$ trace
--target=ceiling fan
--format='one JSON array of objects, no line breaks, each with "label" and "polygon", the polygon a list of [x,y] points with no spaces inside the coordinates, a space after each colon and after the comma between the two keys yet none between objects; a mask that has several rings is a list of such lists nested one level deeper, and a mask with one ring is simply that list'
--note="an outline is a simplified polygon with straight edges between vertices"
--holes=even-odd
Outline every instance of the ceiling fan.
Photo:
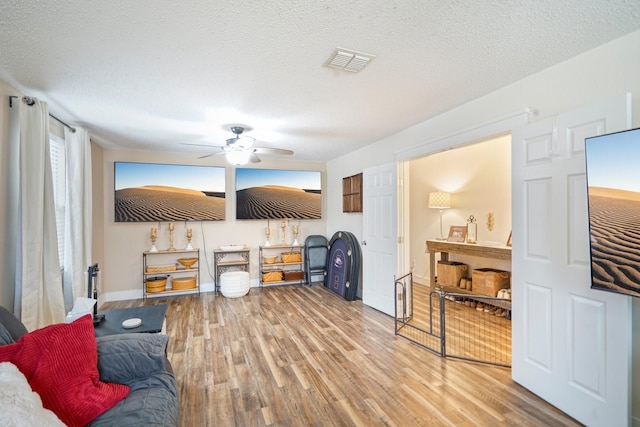
[{"label": "ceiling fan", "polygon": [[[227,139],[225,146],[217,146],[221,151],[201,156],[198,158],[206,158],[212,156],[224,154],[228,162],[237,165],[242,165],[250,162],[255,163],[262,161],[256,154],[277,155],[292,155],[294,151],[290,150],[277,148],[258,147],[254,146],[255,139],[251,137],[242,134],[247,129],[243,126],[233,125],[229,127],[234,137]],[[182,143],[185,145],[191,145],[211,147],[210,145],[186,143]]]}]

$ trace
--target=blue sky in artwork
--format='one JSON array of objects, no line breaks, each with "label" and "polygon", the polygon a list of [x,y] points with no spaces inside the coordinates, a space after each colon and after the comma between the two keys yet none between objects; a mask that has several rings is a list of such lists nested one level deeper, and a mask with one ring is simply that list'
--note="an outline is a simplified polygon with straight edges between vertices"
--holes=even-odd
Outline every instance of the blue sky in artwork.
[{"label": "blue sky in artwork", "polygon": [[602,187],[629,191],[640,192],[640,128],[634,130],[605,135],[586,139],[585,143],[588,185],[592,187]]},{"label": "blue sky in artwork", "polygon": [[145,186],[166,186],[212,192],[225,192],[225,168],[221,167],[141,163],[115,162],[115,190]]},{"label": "blue sky in artwork", "polygon": [[274,170],[268,169],[260,169],[238,168],[236,171],[236,191],[248,188],[269,185],[285,186],[309,190],[321,190],[321,173],[317,171]]}]

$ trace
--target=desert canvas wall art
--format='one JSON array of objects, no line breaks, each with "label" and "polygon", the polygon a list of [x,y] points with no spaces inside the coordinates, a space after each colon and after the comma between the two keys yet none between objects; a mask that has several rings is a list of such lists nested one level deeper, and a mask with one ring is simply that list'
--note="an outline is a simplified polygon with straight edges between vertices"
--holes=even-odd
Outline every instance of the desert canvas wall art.
[{"label": "desert canvas wall art", "polygon": [[199,221],[225,220],[225,171],[223,167],[180,165],[122,162],[114,162],[115,212],[115,222]]},{"label": "desert canvas wall art", "polygon": [[236,219],[322,219],[322,204],[321,173],[317,171],[302,171],[238,168],[236,172]]},{"label": "desert canvas wall art", "polygon": [[588,196],[592,288],[636,296],[640,296],[640,168],[638,164],[640,157],[640,129],[616,133],[586,139],[585,144]]}]

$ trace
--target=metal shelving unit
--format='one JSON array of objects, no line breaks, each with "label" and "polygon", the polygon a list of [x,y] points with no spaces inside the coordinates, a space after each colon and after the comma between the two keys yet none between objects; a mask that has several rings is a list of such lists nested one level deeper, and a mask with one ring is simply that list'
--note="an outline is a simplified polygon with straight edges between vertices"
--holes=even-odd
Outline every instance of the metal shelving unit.
[{"label": "metal shelving unit", "polygon": [[220,275],[225,272],[230,271],[243,271],[250,272],[250,248],[246,247],[242,247],[242,248],[227,250],[219,248],[214,250],[215,291],[218,293],[220,289]]},{"label": "metal shelving unit", "polygon": [[[259,275],[259,282],[261,287],[266,286],[292,284],[306,284],[303,267],[304,263],[304,245],[279,245],[259,246],[259,264],[260,268]],[[277,262],[268,264],[264,262],[264,256],[278,256],[283,252],[300,252],[300,262]],[[269,272],[282,270],[283,274],[290,273],[300,273],[301,279],[288,280],[270,281],[265,282],[263,279],[263,273]]]},{"label": "metal shelving unit", "polygon": [[[194,249],[190,250],[184,249],[171,250],[147,251],[143,252],[143,267],[142,271],[143,277],[143,297],[165,295],[173,293],[177,294],[196,293],[200,293],[200,260],[199,249]],[[148,264],[149,258],[157,258],[159,262],[163,260],[169,260],[177,265],[180,265],[177,260],[179,258],[186,258],[192,256],[198,259],[194,266],[190,268],[186,268],[181,266],[177,267],[173,270],[148,272],[148,267],[153,267]],[[196,275],[196,287],[192,289],[181,289],[175,290],[171,288],[171,283],[174,274],[181,277],[186,275],[187,273]],[[163,276],[165,275],[170,276],[167,280],[167,286],[166,290],[157,292],[147,292],[147,279],[154,276]]]}]

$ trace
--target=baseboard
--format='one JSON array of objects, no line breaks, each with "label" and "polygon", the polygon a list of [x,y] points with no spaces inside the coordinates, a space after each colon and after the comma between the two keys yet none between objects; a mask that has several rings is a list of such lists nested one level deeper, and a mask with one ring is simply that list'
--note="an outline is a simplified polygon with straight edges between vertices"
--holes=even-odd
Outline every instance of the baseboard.
[{"label": "baseboard", "polygon": [[99,297],[99,301],[98,305],[100,306],[102,303],[107,302],[119,301],[135,299],[143,299],[143,293],[142,288],[138,290],[132,290],[113,292],[108,292],[103,294]]},{"label": "baseboard", "polygon": [[421,285],[425,285],[429,283],[430,281],[430,277],[426,276],[419,276],[414,274],[413,276],[413,280],[415,284]]},{"label": "baseboard", "polygon": [[[132,290],[112,292],[107,292],[101,295],[99,299],[98,306],[106,302],[122,301],[126,300],[141,299],[144,297],[142,288],[136,290]],[[205,283],[201,283],[200,292],[215,292],[215,287],[214,282],[209,282]],[[159,293],[158,295],[147,294],[147,298],[165,297],[170,294]],[[254,279],[250,281],[250,287],[259,287],[259,279]],[[189,290],[184,292],[174,292],[169,295],[174,296],[190,294]]]}]

